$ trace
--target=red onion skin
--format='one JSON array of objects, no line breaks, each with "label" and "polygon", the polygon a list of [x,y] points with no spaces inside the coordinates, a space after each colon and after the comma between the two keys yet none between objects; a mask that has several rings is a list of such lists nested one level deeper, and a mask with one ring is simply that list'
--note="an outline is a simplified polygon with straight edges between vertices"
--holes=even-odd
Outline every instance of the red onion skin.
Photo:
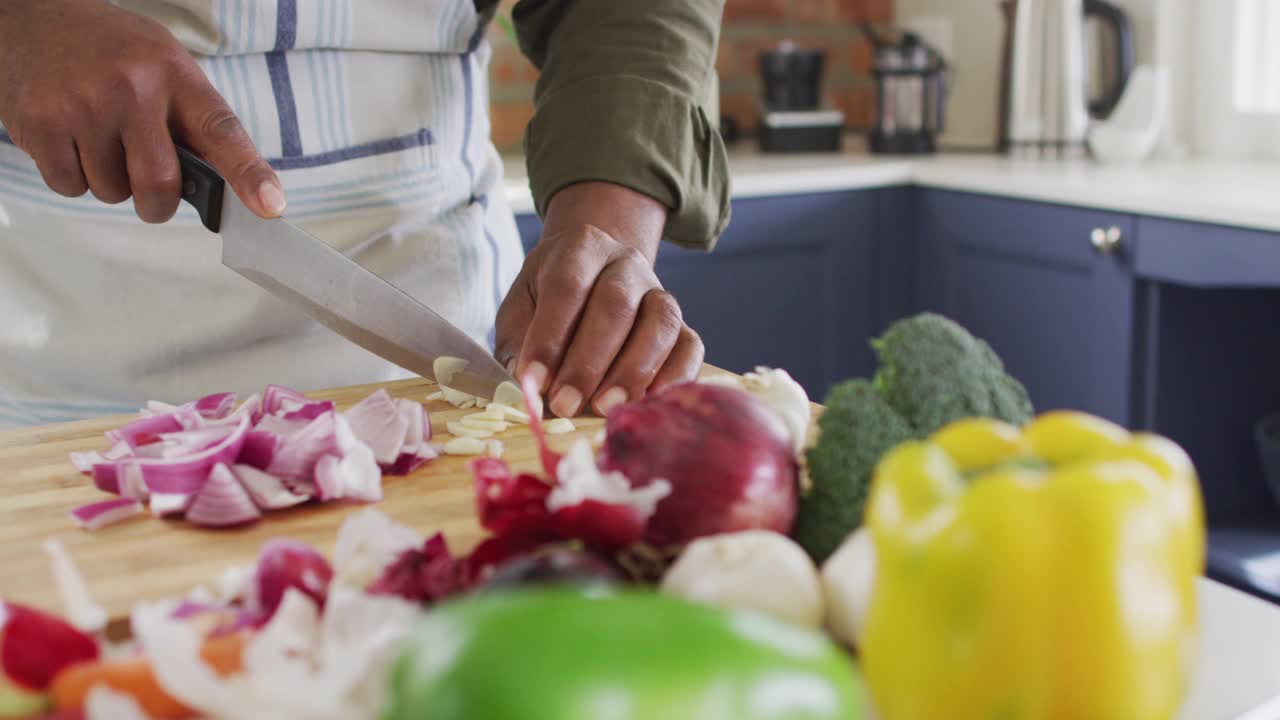
[{"label": "red onion skin", "polygon": [[175,415],[163,415],[139,418],[119,428],[107,431],[106,438],[114,443],[124,441],[131,449],[158,441],[161,434],[178,432],[184,429]]},{"label": "red onion skin", "polygon": [[234,406],[237,397],[235,392],[221,392],[202,397],[194,402],[194,409],[207,419],[218,419],[226,416]]},{"label": "red onion skin", "polygon": [[263,622],[269,620],[282,601],[287,588],[292,587],[307,595],[316,602],[318,608],[323,609],[333,574],[333,570],[325,557],[306,544],[286,538],[276,538],[263,543],[254,577],[253,604]]},{"label": "red onion skin", "polygon": [[94,530],[113,524],[140,511],[139,501],[127,498],[117,498],[97,502],[75,508],[70,513],[76,523],[82,528]]},{"label": "red onion skin", "polygon": [[786,534],[791,530],[796,514],[798,472],[787,428],[772,410],[745,392],[735,388],[687,382],[616,408],[607,416],[605,441],[600,462],[603,471],[619,471],[636,487],[643,487],[660,478],[672,483],[672,493],[659,502],[646,530],[645,541],[659,548],[678,546],[698,537],[749,529],[764,529]]},{"label": "red onion skin", "polygon": [[380,468],[385,476],[403,476],[411,473],[434,458],[429,457],[425,457],[416,453],[401,453],[393,464],[380,464]]},{"label": "red onion skin", "polygon": [[609,503],[588,499],[574,505],[561,508],[551,513],[548,524],[559,536],[581,540],[589,547],[603,551],[614,551],[622,549],[643,537],[647,519],[639,509],[626,505]]},{"label": "red onion skin", "polygon": [[1,602],[0,615],[5,619],[0,628],[0,684],[5,677],[19,687],[31,691],[45,691],[58,671],[74,663],[95,660],[100,655],[96,641],[59,618],[25,606]]},{"label": "red onion skin", "polygon": [[391,595],[424,605],[428,605],[444,600],[465,588],[466,563],[452,556],[443,533],[438,532],[419,547],[404,551],[389,565],[384,569],[382,575],[366,589],[368,593],[376,595]]}]

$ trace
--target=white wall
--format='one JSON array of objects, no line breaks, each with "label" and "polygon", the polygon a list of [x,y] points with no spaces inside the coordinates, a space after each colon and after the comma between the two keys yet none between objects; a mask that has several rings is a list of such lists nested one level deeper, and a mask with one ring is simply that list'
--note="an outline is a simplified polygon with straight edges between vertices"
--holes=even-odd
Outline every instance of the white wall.
[{"label": "white wall", "polygon": [[941,140],[944,145],[995,146],[998,107],[999,67],[1004,23],[998,0],[897,0],[895,12],[899,22],[903,25],[919,31],[947,57],[955,71],[947,111],[947,128]]}]

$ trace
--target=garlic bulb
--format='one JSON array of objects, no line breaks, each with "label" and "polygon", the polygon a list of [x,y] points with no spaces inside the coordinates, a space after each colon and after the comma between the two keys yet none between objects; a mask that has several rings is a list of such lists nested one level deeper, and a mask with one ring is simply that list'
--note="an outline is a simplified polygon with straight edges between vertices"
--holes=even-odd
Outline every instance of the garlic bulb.
[{"label": "garlic bulb", "polygon": [[856,646],[857,639],[863,629],[872,597],[875,573],[876,559],[874,544],[869,530],[864,526],[853,532],[837,550],[824,564],[821,570],[821,579],[827,610],[826,625],[832,636],[852,646]]},{"label": "garlic bulb", "polygon": [[786,621],[812,627],[820,626],[823,619],[823,597],[817,569],[806,553],[793,541],[782,534],[763,530],[749,530],[700,538],[691,542],[665,575],[661,584],[661,591],[693,601],[725,607],[756,610]]}]

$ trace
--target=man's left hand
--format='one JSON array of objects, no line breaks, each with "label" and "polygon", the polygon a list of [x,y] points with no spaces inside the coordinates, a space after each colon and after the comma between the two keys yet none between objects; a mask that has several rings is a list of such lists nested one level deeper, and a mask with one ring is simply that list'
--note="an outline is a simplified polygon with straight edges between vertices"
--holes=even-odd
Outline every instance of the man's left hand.
[{"label": "man's left hand", "polygon": [[497,315],[496,357],[519,377],[531,374],[549,400],[551,412],[569,418],[588,408],[603,416],[614,406],[673,384],[694,379],[702,365],[704,350],[700,337],[684,323],[677,301],[662,288],[653,267],[667,213],[667,207],[645,195],[611,183],[589,182],[568,186],[555,194],[549,204],[541,240],[530,253]]}]

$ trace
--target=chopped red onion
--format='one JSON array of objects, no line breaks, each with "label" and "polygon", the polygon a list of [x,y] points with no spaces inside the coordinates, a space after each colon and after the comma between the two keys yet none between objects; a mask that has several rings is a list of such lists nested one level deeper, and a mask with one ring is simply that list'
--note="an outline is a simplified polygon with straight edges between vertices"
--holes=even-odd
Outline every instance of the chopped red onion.
[{"label": "chopped red onion", "polygon": [[185,429],[175,414],[146,417],[142,417],[123,426],[106,432],[107,439],[114,443],[123,443],[132,448],[156,442],[160,435],[168,433],[175,433]]},{"label": "chopped red onion", "polygon": [[223,392],[209,395],[196,400],[193,407],[203,417],[207,419],[217,419],[225,417],[234,407],[237,396],[235,392]]},{"label": "chopped red onion", "polygon": [[185,407],[172,414],[185,430],[192,430],[209,425],[211,421],[205,418],[193,409],[189,407]]},{"label": "chopped red onion", "polygon": [[318,496],[324,502],[342,499],[365,502],[376,502],[382,500],[381,473],[370,449],[363,445],[357,445],[342,458],[332,455],[323,456],[315,465],[315,480]]},{"label": "chopped red onion", "polygon": [[119,464],[120,480],[119,484],[121,496],[146,501],[151,494],[143,478],[141,470],[135,465],[127,465]]},{"label": "chopped red onion", "polygon": [[[221,443],[237,429],[233,426],[213,425],[195,429],[168,433],[161,435],[158,439],[161,446],[158,456],[169,459],[184,457],[203,451]],[[142,447],[151,447],[147,445]]]},{"label": "chopped red onion", "polygon": [[206,418],[201,421],[201,426],[233,426],[239,423],[242,418],[248,417],[251,425],[256,425],[261,419],[263,415],[262,402],[261,397],[256,394],[248,398],[234,411],[217,418]]},{"label": "chopped red onion", "polygon": [[402,412],[399,404],[391,398],[385,390],[379,389],[342,414],[350,425],[353,435],[371,449],[378,463],[389,464],[394,463],[400,455],[401,448],[406,442],[410,419]]},{"label": "chopped red onion", "polygon": [[384,391],[377,391],[346,413],[338,414],[332,401],[314,401],[288,387],[269,385],[261,395],[252,395],[237,407],[235,393],[216,393],[179,406],[153,401],[140,411],[140,418],[106,433],[115,444],[110,451],[71,453],[71,462],[103,491],[123,496],[110,502],[122,512],[137,512],[145,502],[156,516],[185,514],[193,523],[215,526],[233,525],[254,521],[264,511],[296,506],[311,499],[373,501],[382,499],[382,474],[406,474],[438,455],[430,442],[430,422],[423,405],[407,400],[394,400]]},{"label": "chopped red onion", "polygon": [[428,415],[425,408],[419,403],[405,399],[397,399],[396,406],[399,414],[405,423],[405,430],[403,436],[403,443],[400,449],[400,454],[414,453],[431,439],[431,429]]},{"label": "chopped red onion", "polygon": [[100,463],[93,466],[91,470],[94,484],[98,489],[114,494],[121,494],[119,483],[119,475],[116,463]]},{"label": "chopped red onion", "polygon": [[336,434],[335,413],[327,413],[316,418],[295,434],[283,438],[266,470],[293,487],[293,483],[305,482],[313,478],[316,465],[320,458],[326,455],[341,455]]},{"label": "chopped red onion", "polygon": [[424,442],[415,453],[402,452],[394,463],[380,465],[384,474],[392,476],[402,476],[410,473],[429,461],[438,457],[438,451],[429,443]]},{"label": "chopped red onion", "polygon": [[76,452],[69,453],[71,462],[81,473],[92,474],[94,465],[110,463],[135,453],[124,441],[116,443],[110,450],[101,453],[96,451]]},{"label": "chopped red onion", "polygon": [[261,513],[247,492],[227,465],[219,462],[208,475],[207,481],[185,514],[187,520],[194,524],[212,527],[227,527],[241,525],[253,522],[261,517]]},{"label": "chopped red onion", "polygon": [[236,464],[231,468],[237,479],[249,494],[256,505],[263,510],[275,510],[294,506],[310,500],[310,495],[291,492],[280,479],[257,468],[246,464]]},{"label": "chopped red onion", "polygon": [[265,430],[255,429],[247,432],[244,444],[237,462],[264,471],[270,464],[282,440],[279,435]]},{"label": "chopped red onion", "polygon": [[221,612],[225,609],[220,605],[188,599],[184,599],[176,606],[170,614],[170,617],[176,619],[186,619],[209,613],[214,613]]},{"label": "chopped red onion", "polygon": [[125,476],[136,469],[149,492],[181,494],[198,493],[208,479],[210,469],[217,464],[234,462],[241,449],[249,427],[249,418],[245,417],[224,440],[197,453],[177,458],[125,458],[116,463]]},{"label": "chopped red onion", "polygon": [[96,451],[85,451],[83,452],[72,452],[68,455],[72,464],[80,473],[91,473],[94,465],[106,462],[103,454]]},{"label": "chopped red onion", "polygon": [[162,517],[184,514],[188,510],[195,498],[195,494],[179,494],[151,493],[148,499],[149,508],[153,514]]},{"label": "chopped red onion", "polygon": [[383,569],[382,575],[366,589],[372,595],[395,595],[423,605],[428,605],[445,599],[465,589],[467,567],[465,561],[456,557],[450,552],[446,539],[442,533],[437,533],[418,548],[412,548],[405,551]]},{"label": "chopped red onion", "polygon": [[431,432],[430,421],[425,408],[419,403],[404,399],[397,399],[396,407],[406,426],[402,445],[394,462],[388,464],[380,461],[383,472],[388,475],[404,475],[412,472],[425,463],[437,457],[440,453],[430,444]]},{"label": "chopped red onion", "polygon": [[311,420],[298,418],[287,420],[281,417],[273,415],[264,415],[254,429],[283,437],[293,436],[300,432],[310,424]]},{"label": "chopped red onion", "polygon": [[173,414],[179,410],[180,406],[174,405],[160,401],[154,400],[149,400],[141,411],[140,414],[144,417],[159,415]]},{"label": "chopped red onion", "polygon": [[283,411],[287,412],[298,408],[311,402],[311,400],[301,393],[290,388],[270,383],[265,389],[262,397],[264,413],[268,415],[278,415]]},{"label": "chopped red onion", "polygon": [[278,415],[285,420],[312,420],[321,415],[336,410],[333,401],[324,401],[310,402],[298,405],[290,401],[285,401],[283,410]]},{"label": "chopped red onion", "polygon": [[70,514],[78,526],[87,530],[97,530],[124,520],[138,514],[142,511],[141,504],[134,500],[125,497],[96,502],[75,508]]}]

